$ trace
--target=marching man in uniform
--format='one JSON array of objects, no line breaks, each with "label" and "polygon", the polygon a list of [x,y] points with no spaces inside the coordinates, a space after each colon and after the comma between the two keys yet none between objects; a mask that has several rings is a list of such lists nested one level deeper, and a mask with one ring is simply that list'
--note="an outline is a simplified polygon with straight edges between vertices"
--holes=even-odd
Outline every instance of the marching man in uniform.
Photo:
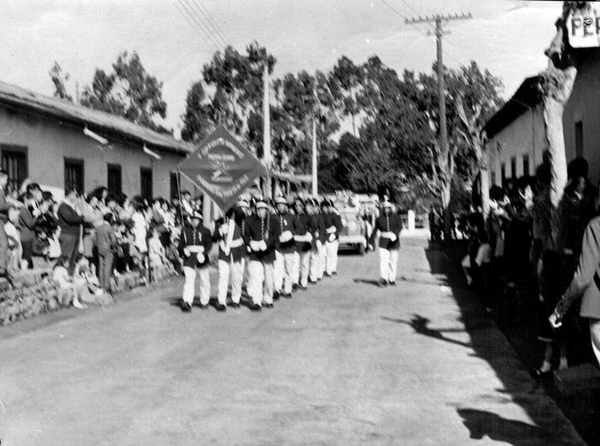
[{"label": "marching man in uniform", "polygon": [[245,216],[243,207],[248,205],[245,201],[239,201],[237,205],[228,212],[225,217],[217,221],[213,236],[213,240],[219,244],[218,265],[218,309],[225,311],[229,283],[231,283],[231,299],[233,308],[239,308],[242,291],[242,284],[244,272],[243,256],[245,248],[242,236],[242,227]]},{"label": "marching man in uniform", "polygon": [[[185,277],[185,281],[183,289],[183,299],[182,310],[185,312],[191,312],[194,296],[195,280],[197,275],[199,276],[200,308],[206,309],[210,300],[209,260],[208,255],[212,245],[212,239],[210,231],[202,225],[202,214],[197,210],[193,210],[189,218],[189,223],[184,223],[183,233],[181,234],[179,248],[179,253],[183,260],[183,268]],[[223,311],[220,305],[216,309]]]},{"label": "marching man in uniform", "polygon": [[311,216],[305,212],[305,206],[303,201],[298,198],[295,202],[295,206],[296,214],[300,222],[300,231],[294,238],[296,243],[297,255],[297,262],[295,262],[294,279],[298,278],[300,289],[306,290],[308,285],[311,250],[311,245],[313,238],[309,228],[311,224]]},{"label": "marching man in uniform", "polygon": [[393,212],[393,204],[386,199],[382,204],[382,214],[376,219],[369,246],[372,250],[377,233],[380,233],[379,246],[381,286],[395,285],[395,283],[400,246],[400,233],[402,229],[402,223],[400,215]]},{"label": "marching man in uniform", "polygon": [[283,258],[283,268],[282,272],[283,282],[283,295],[287,298],[292,298],[292,293],[294,277],[295,259],[297,250],[295,236],[299,235],[303,230],[299,219],[296,215],[292,214],[288,211],[288,203],[284,197],[279,197],[275,200],[278,209],[280,226],[279,247],[279,251]]},{"label": "marching man in uniform", "polygon": [[250,255],[248,265],[248,279],[247,292],[252,300],[251,311],[261,311],[263,301],[267,308],[273,308],[275,250],[280,236],[280,227],[278,217],[270,214],[267,202],[259,199],[256,203],[256,215],[250,216],[245,220],[245,242],[250,249]]},{"label": "marching man in uniform", "polygon": [[341,217],[335,208],[333,201],[329,200],[324,203],[325,211],[324,217],[327,237],[326,242],[326,265],[325,276],[331,276],[337,273],[338,254],[339,242],[339,235],[343,228]]},{"label": "marching man in uniform", "polygon": [[311,234],[312,238],[310,254],[309,279],[309,283],[316,284],[319,278],[319,273],[322,263],[322,251],[324,250],[325,234],[325,227],[324,220],[318,212],[319,206],[315,199],[309,199],[306,203],[306,210],[310,218],[307,227],[308,232]]}]

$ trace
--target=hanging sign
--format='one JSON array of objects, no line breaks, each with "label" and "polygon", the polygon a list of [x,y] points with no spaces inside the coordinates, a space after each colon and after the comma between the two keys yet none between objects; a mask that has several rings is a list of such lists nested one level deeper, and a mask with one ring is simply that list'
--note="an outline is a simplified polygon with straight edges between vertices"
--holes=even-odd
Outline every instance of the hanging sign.
[{"label": "hanging sign", "polygon": [[224,213],[235,204],[238,198],[252,183],[259,176],[267,173],[266,167],[229,132],[222,124],[217,129],[201,143],[195,151],[179,164],[178,170],[212,199]]},{"label": "hanging sign", "polygon": [[590,2],[585,10],[577,10],[571,13],[566,21],[566,25],[568,32],[568,41],[573,48],[591,48],[600,46],[600,12],[595,4]]}]

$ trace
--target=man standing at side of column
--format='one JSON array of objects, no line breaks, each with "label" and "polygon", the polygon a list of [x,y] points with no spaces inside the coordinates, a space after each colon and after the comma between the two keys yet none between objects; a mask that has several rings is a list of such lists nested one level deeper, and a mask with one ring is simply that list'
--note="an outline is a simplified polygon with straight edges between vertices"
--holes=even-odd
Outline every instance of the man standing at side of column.
[{"label": "man standing at side of column", "polygon": [[343,228],[342,220],[334,205],[333,201],[328,200],[325,205],[325,224],[327,237],[326,242],[326,268],[325,273],[327,277],[337,274],[338,253],[339,241],[339,235]]},{"label": "man standing at side of column", "polygon": [[276,198],[276,203],[279,215],[280,227],[279,249],[283,258],[283,296],[291,299],[293,286],[294,276],[295,258],[297,250],[296,242],[294,237],[304,232],[301,224],[299,218],[295,215],[289,212],[287,200],[283,197]]},{"label": "man standing at side of column", "polygon": [[252,301],[250,309],[254,311],[260,311],[264,302],[265,308],[272,308],[273,306],[275,252],[280,234],[278,217],[270,214],[267,202],[261,199],[256,201],[256,214],[245,219],[245,242],[250,248],[250,254],[248,266],[248,282],[247,291]]},{"label": "man standing at side of column", "polygon": [[393,204],[385,199],[382,205],[382,214],[376,219],[374,228],[369,245],[372,250],[377,235],[379,232],[379,247],[381,286],[395,285],[395,283],[400,246],[400,233],[402,229],[402,224],[401,217],[397,213],[393,212]]},{"label": "man standing at side of column", "polygon": [[[206,228],[202,225],[202,213],[198,210],[193,210],[189,218],[189,222],[183,222],[183,230],[180,238],[179,253],[183,260],[183,268],[185,277],[185,281],[183,289],[183,299],[182,310],[185,312],[191,312],[194,296],[195,280],[197,275],[199,276],[200,308],[206,309],[210,300],[209,253],[212,246],[212,239],[210,230]],[[216,310],[224,311],[219,305]]]}]

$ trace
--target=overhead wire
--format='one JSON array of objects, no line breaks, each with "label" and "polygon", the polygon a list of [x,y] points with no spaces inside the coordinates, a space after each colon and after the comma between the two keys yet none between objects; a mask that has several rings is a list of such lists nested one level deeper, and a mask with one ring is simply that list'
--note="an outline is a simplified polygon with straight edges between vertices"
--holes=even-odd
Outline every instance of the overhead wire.
[{"label": "overhead wire", "polygon": [[[396,9],[389,4],[386,0],[381,0],[386,6],[396,14],[402,18],[407,20],[407,17],[402,14]],[[431,36],[418,27],[417,24],[409,23],[411,25],[429,40],[434,42]],[[456,62],[460,65],[463,63],[456,58],[443,49],[442,48],[442,52],[448,57]],[[401,0],[404,4],[408,6],[415,14],[419,15],[419,13],[408,3],[404,0]],[[455,46],[454,43],[450,45]]]},{"label": "overhead wire", "polygon": [[[214,31],[215,33],[226,46],[231,45],[231,44],[222,31],[220,27],[213,17],[209,10],[205,7],[201,0],[192,0],[195,5],[196,5],[198,9],[206,19],[209,25]],[[200,5],[198,8],[198,4]]]},{"label": "overhead wire", "polygon": [[215,47],[218,51],[222,45],[215,40],[211,33],[210,33],[204,28],[202,22],[196,19],[197,16],[199,18],[198,14],[195,11],[191,12],[188,8],[192,9],[188,1],[189,0],[179,0],[181,6],[183,7],[200,29],[207,37]]},{"label": "overhead wire", "polygon": [[201,34],[197,27],[190,18],[189,14],[185,13],[180,6],[179,7],[175,1],[176,0],[172,0],[171,2],[182,16],[184,17],[189,24],[193,30],[206,44],[210,46],[212,44],[214,47],[214,43],[209,40],[204,36]]}]

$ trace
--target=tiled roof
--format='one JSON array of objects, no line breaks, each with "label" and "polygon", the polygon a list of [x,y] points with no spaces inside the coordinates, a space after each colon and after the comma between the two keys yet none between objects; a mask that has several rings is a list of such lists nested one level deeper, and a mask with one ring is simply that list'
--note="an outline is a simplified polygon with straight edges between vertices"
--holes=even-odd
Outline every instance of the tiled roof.
[{"label": "tiled roof", "polygon": [[58,120],[82,126],[82,130],[86,126],[91,130],[109,139],[111,134],[141,144],[146,144],[148,148],[160,149],[185,154],[193,151],[194,147],[190,144],[182,141],[178,141],[169,135],[159,133],[133,123],[121,117],[75,104],[58,98],[45,96],[23,88],[0,81],[0,103],[15,108],[36,112]]}]

